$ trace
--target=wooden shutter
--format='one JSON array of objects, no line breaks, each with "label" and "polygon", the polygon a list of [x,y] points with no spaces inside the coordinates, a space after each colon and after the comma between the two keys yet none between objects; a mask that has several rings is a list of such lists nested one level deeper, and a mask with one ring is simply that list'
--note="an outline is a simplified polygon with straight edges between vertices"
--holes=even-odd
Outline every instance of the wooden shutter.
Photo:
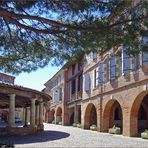
[{"label": "wooden shutter", "polygon": [[110,80],[115,80],[116,78],[116,68],[115,55],[113,54],[111,54],[110,59]]},{"label": "wooden shutter", "polygon": [[142,64],[148,64],[148,51],[143,51],[142,54]]},{"label": "wooden shutter", "polygon": [[107,59],[104,63],[104,82],[107,82]]},{"label": "wooden shutter", "polygon": [[126,47],[123,47],[122,51],[122,55],[123,69],[123,73],[129,73],[131,69],[131,63],[130,52],[130,48]]},{"label": "wooden shutter", "polygon": [[90,75],[89,74],[85,74],[85,91],[89,91],[90,89]]},{"label": "wooden shutter", "polygon": [[134,56],[134,70],[138,70],[140,67],[140,55],[138,54]]},{"label": "wooden shutter", "polygon": [[99,78],[98,71],[98,67],[94,69],[94,76],[93,74],[94,79],[94,83],[93,88],[96,88],[98,84],[98,76]]},{"label": "wooden shutter", "polygon": [[93,60],[94,62],[97,58],[97,52],[93,52]]},{"label": "wooden shutter", "polygon": [[100,62],[99,73],[99,83],[103,83],[104,77],[104,69],[103,65],[104,65],[103,61]]}]

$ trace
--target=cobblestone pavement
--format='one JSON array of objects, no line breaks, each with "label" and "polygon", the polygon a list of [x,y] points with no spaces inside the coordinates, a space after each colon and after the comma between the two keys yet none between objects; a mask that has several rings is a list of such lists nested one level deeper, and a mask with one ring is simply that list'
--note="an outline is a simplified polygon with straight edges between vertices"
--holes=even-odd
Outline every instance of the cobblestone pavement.
[{"label": "cobblestone pavement", "polygon": [[48,124],[44,124],[45,128],[45,131],[34,135],[17,136],[5,137],[0,137],[0,143],[3,142],[15,143],[15,147],[148,147],[148,140],[146,140],[139,138],[133,138],[125,137],[121,135],[113,135],[106,133],[101,133],[94,131],[85,130],[73,127],[68,126],[64,126]]}]

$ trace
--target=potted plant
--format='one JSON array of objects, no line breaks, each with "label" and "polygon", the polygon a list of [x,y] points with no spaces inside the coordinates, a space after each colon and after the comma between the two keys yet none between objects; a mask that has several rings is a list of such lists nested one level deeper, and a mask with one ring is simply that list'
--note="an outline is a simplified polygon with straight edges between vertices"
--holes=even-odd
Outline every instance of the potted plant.
[{"label": "potted plant", "polygon": [[54,121],[53,119],[52,124],[55,124],[55,120]]},{"label": "potted plant", "polygon": [[112,134],[121,134],[121,128],[114,125],[112,128],[109,128],[109,133]]},{"label": "potted plant", "polygon": [[77,127],[77,124],[75,123],[73,123],[73,127]]},{"label": "potted plant", "polygon": [[95,131],[97,131],[97,126],[94,124],[90,126],[90,130]]},{"label": "potted plant", "polygon": [[81,128],[81,124],[79,123],[77,123],[77,127],[80,128]]},{"label": "potted plant", "polygon": [[148,130],[146,128],[145,131],[141,133],[141,137],[145,139],[148,139]]},{"label": "potted plant", "polygon": [[62,125],[62,122],[57,123],[60,125]]}]

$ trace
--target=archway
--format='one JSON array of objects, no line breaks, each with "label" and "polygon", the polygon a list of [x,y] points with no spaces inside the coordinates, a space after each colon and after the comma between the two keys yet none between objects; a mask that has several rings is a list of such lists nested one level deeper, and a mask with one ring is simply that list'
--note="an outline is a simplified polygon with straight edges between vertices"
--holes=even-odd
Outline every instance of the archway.
[{"label": "archway", "polygon": [[121,128],[121,132],[122,130],[123,125],[122,121],[123,123],[123,118],[122,111],[121,107],[118,101],[116,100],[112,100],[108,101],[105,107],[103,114],[103,122],[102,127],[103,125],[103,130],[101,131],[107,132],[109,128],[113,127],[115,125]]},{"label": "archway", "polygon": [[51,123],[53,122],[51,121],[54,121],[55,110],[53,108],[50,112],[49,110],[49,112],[48,116],[49,114],[48,118],[48,122]]},{"label": "archway", "polygon": [[0,121],[3,122],[7,123],[8,121],[9,116],[8,118],[9,115],[9,112],[6,110],[0,109]]},{"label": "archway", "polygon": [[79,106],[78,111],[78,123],[81,123],[81,106]]},{"label": "archway", "polygon": [[57,108],[56,117],[56,123],[62,122],[62,108],[60,107]]},{"label": "archway", "polygon": [[89,104],[88,105],[85,112],[84,123],[84,127],[85,129],[89,129],[91,125],[95,124],[97,127],[97,113],[96,108],[94,104],[91,103]]},{"label": "archway", "polygon": [[141,93],[136,97],[131,109],[130,120],[130,136],[139,136],[141,132],[142,132],[146,129],[148,129],[148,90],[146,93],[146,91]]}]

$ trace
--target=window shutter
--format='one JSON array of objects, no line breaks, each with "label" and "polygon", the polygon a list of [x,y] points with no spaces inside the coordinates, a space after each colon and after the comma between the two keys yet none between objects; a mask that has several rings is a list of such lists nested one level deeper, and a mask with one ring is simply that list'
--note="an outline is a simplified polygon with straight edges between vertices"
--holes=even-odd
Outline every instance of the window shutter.
[{"label": "window shutter", "polygon": [[138,70],[140,67],[140,55],[138,53],[136,56],[135,54],[134,61],[134,70]]},{"label": "window shutter", "polygon": [[120,65],[120,56],[116,56],[116,77],[119,77]]},{"label": "window shutter", "polygon": [[98,86],[99,82],[99,67],[97,67],[96,70],[96,86]]},{"label": "window shutter", "polygon": [[110,80],[115,80],[116,78],[116,68],[115,55],[113,53],[110,57]]},{"label": "window shutter", "polygon": [[103,67],[104,75],[104,82],[107,82],[107,60],[104,64],[104,69]]},{"label": "window shutter", "polygon": [[90,89],[90,75],[89,74],[85,74],[85,91],[89,91]]},{"label": "window shutter", "polygon": [[97,52],[93,52],[93,60],[94,62],[97,58]]},{"label": "window shutter", "polygon": [[123,69],[123,73],[129,73],[131,69],[131,63],[130,52],[130,48],[126,47],[125,46],[122,50],[122,59]]},{"label": "window shutter", "polygon": [[93,88],[96,88],[96,69],[94,69],[93,74]]},{"label": "window shutter", "polygon": [[148,64],[148,51],[143,51],[142,54],[142,64]]},{"label": "window shutter", "polygon": [[104,67],[103,66],[104,64],[101,60],[100,64],[99,75],[99,83],[103,83],[104,77]]}]

